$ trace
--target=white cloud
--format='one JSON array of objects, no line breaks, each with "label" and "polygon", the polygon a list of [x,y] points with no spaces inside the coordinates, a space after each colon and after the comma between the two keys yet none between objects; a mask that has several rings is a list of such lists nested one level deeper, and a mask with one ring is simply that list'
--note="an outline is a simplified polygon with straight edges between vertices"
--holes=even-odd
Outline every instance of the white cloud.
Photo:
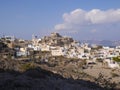
[{"label": "white cloud", "polygon": [[84,23],[85,19],[85,13],[87,13],[83,10],[81,9],[77,9],[73,11],[69,14],[67,13],[63,14],[63,18],[66,23],[79,24],[80,24]]},{"label": "white cloud", "polygon": [[115,9],[117,10],[112,9],[104,11],[99,9],[95,9],[88,11],[80,9],[77,9],[73,11],[72,12],[63,14],[63,23],[55,25],[55,30],[73,30],[78,29],[79,31],[81,27],[86,27],[92,25],[92,26],[99,25],[99,24],[102,25],[108,24],[112,24],[120,22],[120,9]]}]

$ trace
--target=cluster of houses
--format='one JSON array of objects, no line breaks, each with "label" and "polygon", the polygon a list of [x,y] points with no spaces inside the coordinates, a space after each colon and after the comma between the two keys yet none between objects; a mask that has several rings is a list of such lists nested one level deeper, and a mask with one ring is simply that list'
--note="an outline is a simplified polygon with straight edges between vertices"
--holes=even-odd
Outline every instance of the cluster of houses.
[{"label": "cluster of houses", "polygon": [[[69,58],[74,58],[83,59],[96,63],[97,60],[102,60],[102,61],[107,63],[110,68],[120,68],[120,63],[118,62],[114,62],[116,61],[112,60],[114,56],[115,57],[120,56],[120,46],[112,47],[108,47],[102,46],[101,48],[97,48],[100,46],[95,45],[91,45],[90,47],[90,45],[86,43],[81,43],[80,45],[80,43],[76,41],[71,39],[71,41],[69,37],[66,38],[69,38],[68,41],[64,42],[60,42],[61,39],[60,38],[65,41],[66,37],[62,37],[57,33],[53,33],[49,36],[42,39],[36,38],[34,35],[32,39],[32,44],[27,46],[30,48],[32,47],[35,50],[47,51],[51,52],[51,55],[54,56],[63,56]],[[47,41],[49,42],[47,42],[46,38],[50,39]],[[62,43],[62,45],[60,44],[58,43]],[[54,40],[55,42],[52,41]],[[70,42],[68,43],[65,42]]]},{"label": "cluster of houses", "polygon": [[[80,43],[76,41],[69,37],[63,37],[61,36],[57,33],[53,33],[49,36],[46,36],[40,39],[33,35],[32,37],[32,41],[28,43],[22,47],[16,48],[16,56],[20,57],[21,56],[25,56],[30,55],[30,50],[36,51],[40,51],[42,52],[47,51],[51,53],[51,56],[63,56],[68,58],[72,58],[83,59],[88,60],[88,61],[96,63],[97,60],[102,60],[102,61],[107,63],[110,68],[120,68],[120,63],[118,62],[114,62],[116,61],[112,60],[114,56],[115,57],[120,56],[120,46],[117,46],[113,48],[109,47],[105,47],[103,46],[100,48],[99,49],[97,45],[92,45],[90,46],[89,44],[85,43]],[[13,42],[13,39],[12,40]]]}]

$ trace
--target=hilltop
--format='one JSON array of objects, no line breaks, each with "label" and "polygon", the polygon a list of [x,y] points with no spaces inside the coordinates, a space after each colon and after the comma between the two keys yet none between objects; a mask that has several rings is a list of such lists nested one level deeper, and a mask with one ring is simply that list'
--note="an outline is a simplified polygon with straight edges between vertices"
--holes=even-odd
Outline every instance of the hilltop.
[{"label": "hilltop", "polygon": [[68,37],[64,37],[62,36],[58,33],[51,33],[51,35],[50,36],[46,36],[41,39],[40,43],[45,43],[47,45],[56,46],[60,46],[69,45],[73,42],[74,42],[73,38]]}]

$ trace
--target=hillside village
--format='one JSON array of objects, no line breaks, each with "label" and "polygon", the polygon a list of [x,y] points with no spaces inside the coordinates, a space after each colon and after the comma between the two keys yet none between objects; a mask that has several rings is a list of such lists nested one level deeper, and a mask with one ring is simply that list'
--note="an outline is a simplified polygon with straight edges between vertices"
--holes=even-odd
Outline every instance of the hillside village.
[{"label": "hillside village", "polygon": [[[89,44],[85,43],[80,43],[76,41],[69,37],[63,37],[57,33],[51,33],[51,35],[50,36],[46,36],[42,38],[37,38],[37,36],[32,35],[32,39],[31,41],[27,41],[19,39],[20,40],[15,40],[14,37],[5,37],[6,41],[5,43],[11,48],[14,48],[16,54],[13,54],[17,57],[23,57],[31,55],[31,51],[33,51],[37,53],[40,52],[49,52],[49,55],[47,56],[46,54],[46,59],[47,57],[52,56],[62,56],[68,58],[73,58],[85,60],[89,63],[96,63],[97,60],[102,61],[108,64],[108,67],[113,68],[120,68],[119,63],[120,65],[120,63],[115,61],[116,60],[112,60],[114,56],[115,57],[119,57],[120,55],[120,46],[116,46],[115,48],[112,48],[108,46],[107,47],[103,46],[92,45],[90,46]],[[45,58],[44,56],[43,58]]]},{"label": "hillside village", "polygon": [[[28,61],[26,62],[33,61],[38,66],[42,68],[53,72],[61,75],[66,78],[71,77],[74,79],[83,79],[93,81],[93,78],[98,78],[100,73],[108,77],[112,77],[114,75],[113,74],[117,76],[112,78],[112,82],[118,83],[117,84],[118,87],[120,84],[120,46],[116,46],[115,48],[107,46],[94,45],[90,45],[87,43],[81,43],[77,41],[70,37],[62,36],[58,33],[54,33],[56,32],[52,33],[48,36],[43,36],[45,37],[40,38],[34,35],[32,35],[32,40],[28,40],[18,39],[13,36],[7,36],[1,37],[0,42],[0,56],[1,60],[6,60],[8,59],[18,61]],[[81,77],[80,72],[83,75],[84,72],[85,77]],[[75,73],[78,72],[80,73]],[[87,74],[87,78],[86,76]]]}]

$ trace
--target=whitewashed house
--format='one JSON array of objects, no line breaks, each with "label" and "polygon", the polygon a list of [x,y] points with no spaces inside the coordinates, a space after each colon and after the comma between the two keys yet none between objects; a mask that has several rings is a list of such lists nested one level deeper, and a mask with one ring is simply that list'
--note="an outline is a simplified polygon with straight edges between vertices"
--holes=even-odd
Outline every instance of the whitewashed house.
[{"label": "whitewashed house", "polygon": [[41,45],[40,48],[41,46],[41,51],[50,51],[50,46],[48,45]]},{"label": "whitewashed house", "polygon": [[105,59],[105,63],[106,61],[108,65],[108,67],[113,68],[120,68],[119,64],[111,59]]},{"label": "whitewashed house", "polygon": [[65,56],[66,54],[66,50],[64,48],[60,47],[58,48],[52,49],[51,52],[52,56]]},{"label": "whitewashed house", "polygon": [[16,53],[16,55],[17,57],[26,56],[30,55],[29,50],[28,52],[27,48],[20,48]]},{"label": "whitewashed house", "polygon": [[28,48],[31,48],[35,51],[40,51],[41,49],[42,48],[38,45],[34,45],[30,44],[29,43]]}]

